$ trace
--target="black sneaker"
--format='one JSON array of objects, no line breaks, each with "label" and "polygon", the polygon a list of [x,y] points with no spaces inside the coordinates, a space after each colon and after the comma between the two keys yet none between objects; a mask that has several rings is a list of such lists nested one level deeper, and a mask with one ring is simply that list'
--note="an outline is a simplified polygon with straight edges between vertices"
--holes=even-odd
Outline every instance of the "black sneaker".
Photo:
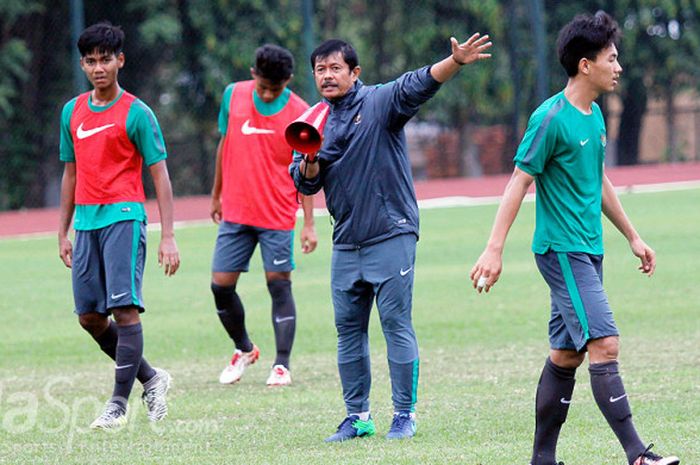
[{"label": "black sneaker", "polygon": [[631,465],[676,465],[680,464],[680,460],[674,456],[665,457],[665,458],[651,452],[650,450],[654,446],[652,442],[647,448]]}]

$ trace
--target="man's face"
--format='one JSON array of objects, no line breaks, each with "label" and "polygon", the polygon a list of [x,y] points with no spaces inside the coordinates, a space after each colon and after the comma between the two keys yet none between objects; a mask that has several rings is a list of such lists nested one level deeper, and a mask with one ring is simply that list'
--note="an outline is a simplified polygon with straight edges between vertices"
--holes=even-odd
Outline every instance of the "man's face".
[{"label": "man's face", "polygon": [[117,80],[118,70],[122,68],[124,64],[124,56],[121,52],[117,55],[113,53],[100,53],[97,49],[80,58],[81,67],[90,82],[96,90],[106,90],[117,84]]},{"label": "man's face", "polygon": [[330,100],[339,98],[347,94],[357,80],[361,70],[359,66],[351,70],[345,61],[340,51],[323,58],[317,58],[314,67],[313,73],[317,89],[322,96]]},{"label": "man's face", "polygon": [[272,102],[278,97],[279,97],[286,87],[291,79],[291,77],[288,79],[281,82],[276,82],[258,75],[251,68],[251,75],[255,82],[255,90],[257,94],[263,102],[268,103]]},{"label": "man's face", "polygon": [[615,44],[611,45],[600,51],[594,60],[588,60],[584,67],[588,67],[587,71],[590,80],[594,87],[601,93],[610,92],[614,90],[618,84],[622,69],[618,61],[618,52]]}]

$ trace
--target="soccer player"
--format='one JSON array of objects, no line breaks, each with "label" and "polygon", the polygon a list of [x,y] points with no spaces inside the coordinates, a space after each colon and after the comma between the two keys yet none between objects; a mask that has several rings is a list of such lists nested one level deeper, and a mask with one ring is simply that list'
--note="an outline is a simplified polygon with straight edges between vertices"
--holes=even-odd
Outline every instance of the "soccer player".
[{"label": "soccer player", "polygon": [[463,65],[489,57],[484,51],[491,46],[487,35],[481,36],[477,33],[461,44],[451,37],[452,54],[438,63],[404,74],[396,80],[383,85],[366,86],[358,79],[361,71],[356,52],[350,44],[336,39],[325,41],[312,53],[310,60],[317,89],[331,109],[324,130],[323,144],[316,158],[296,154],[290,172],[299,190],[305,194],[312,194],[323,188],[329,210],[334,219],[331,288],[338,339],[338,365],[347,415],[327,442],[342,441],[375,434],[375,426],[370,413],[369,395],[371,382],[368,331],[370,311],[375,300],[387,345],[394,415],[387,439],[411,438],[416,432],[415,410],[419,365],[418,347],[411,317],[414,267],[419,218],[403,127],[437,91],[442,83],[453,77]]},{"label": "soccer player", "polygon": [[[94,89],[72,99],[64,106],[61,119],[60,158],[65,164],[61,190],[60,220],[58,238],[60,259],[71,269],[75,309],[80,325],[94,338],[101,350],[116,361],[114,391],[102,414],[91,424],[91,428],[104,429],[117,428],[126,424],[127,403],[135,378],[144,385],[143,397],[150,421],[159,421],[167,415],[166,397],[171,377],[165,370],[154,368],[143,358],[143,336],[139,313],[143,313],[142,282],[146,251],[146,218],[141,166],[146,162],[154,182],[161,220],[161,240],[158,252],[158,261],[167,276],[173,275],[181,264],[173,230],[172,191],[165,160],[167,155],[161,131],[155,116],[146,104],[121,88],[118,82],[118,72],[126,63],[122,49],[124,34],[120,27],[105,22],[91,25],[80,36],[77,45],[81,55],[81,66]],[[75,250],[67,235],[74,212]]]},{"label": "soccer player", "polygon": [[516,155],[514,172],[506,188],[486,248],[470,272],[475,289],[489,291],[498,280],[502,269],[502,254],[506,237],[527,191],[534,179],[537,187],[536,224],[532,248],[537,266],[551,290],[551,318],[549,323],[550,355],[541,374],[536,395],[536,427],[531,465],[556,465],[556,443],[572,399],[575,373],[588,352],[591,387],[598,406],[625,450],[629,464],[637,465],[670,465],[680,463],[677,457],[663,458],[651,452],[637,434],[618,366],[619,335],[602,283],[603,248],[601,211],[628,240],[632,251],[641,261],[640,272],[652,276],[656,265],[655,252],[642,240],[625,213],[604,170],[606,128],[600,109],[594,100],[616,88],[621,72],[616,45],[619,35],[618,25],[603,11],[594,15],[578,15],[560,31],[557,43],[559,59],[569,78],[565,89],[544,102],[534,112]]},{"label": "soccer player", "polygon": [[[250,339],[246,330],[244,308],[236,289],[240,273],[248,271],[249,261],[258,242],[260,246],[267,285],[272,301],[272,318],[277,354],[267,382],[267,386],[283,386],[291,384],[290,357],[296,329],[296,313],[291,284],[291,271],[295,268],[293,250],[295,221],[298,208],[296,190],[287,172],[287,168],[292,159],[292,150],[284,138],[285,127],[307,109],[308,105],[287,87],[292,77],[294,62],[292,54],[282,47],[268,44],[257,49],[251,80],[228,84],[224,92],[219,114],[219,128],[221,136],[216,155],[216,169],[210,211],[213,221],[219,225],[212,266],[212,290],[219,319],[236,347],[230,362],[221,373],[219,380],[224,385],[238,382],[247,366],[256,362],[260,350]],[[301,199],[304,215],[304,222],[300,238],[303,253],[310,253],[316,248],[317,242],[313,214],[313,197],[303,195]]]}]

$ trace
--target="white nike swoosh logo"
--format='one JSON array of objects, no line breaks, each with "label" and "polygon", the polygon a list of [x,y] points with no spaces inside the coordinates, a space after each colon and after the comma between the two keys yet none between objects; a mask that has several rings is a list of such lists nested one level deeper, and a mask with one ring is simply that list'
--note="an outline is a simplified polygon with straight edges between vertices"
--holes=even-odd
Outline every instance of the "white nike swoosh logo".
[{"label": "white nike swoosh logo", "polygon": [[583,147],[584,146],[588,143],[590,139],[580,140],[580,145]]},{"label": "white nike swoosh logo", "polygon": [[403,269],[400,270],[400,275],[403,276],[407,275],[412,269],[412,267],[409,267],[409,268],[405,270]]},{"label": "white nike swoosh logo", "polygon": [[570,399],[568,399],[568,400],[562,397],[560,400],[561,403],[564,404],[570,404],[572,400]]},{"label": "white nike swoosh logo", "polygon": [[622,396],[616,397],[610,396],[609,401],[612,403],[618,402],[620,400],[628,396],[626,395],[628,394],[623,394]]},{"label": "white nike swoosh logo", "polygon": [[133,366],[133,364],[129,364],[127,365],[119,366],[115,366],[115,369],[123,369]]},{"label": "white nike swoosh logo", "polygon": [[280,265],[286,263],[288,260],[289,259],[279,260],[274,259],[273,262],[274,265]]},{"label": "white nike swoosh logo", "polygon": [[112,300],[115,300],[128,294],[128,292],[122,292],[124,293],[116,294],[111,294],[111,296],[110,296]]},{"label": "white nike swoosh logo", "polygon": [[295,318],[295,316],[287,316],[289,317],[284,317],[282,318],[276,317],[275,320],[276,323],[279,323],[290,320],[294,320]]},{"label": "white nike swoosh logo", "polygon": [[243,135],[266,134],[274,134],[276,131],[269,129],[264,129],[253,127],[249,125],[249,120],[246,120],[241,128],[241,131]]},{"label": "white nike swoosh logo", "polygon": [[87,130],[83,130],[83,123],[81,123],[77,129],[76,134],[78,138],[82,140],[100,132],[111,127],[116,125],[114,123],[102,126]]}]

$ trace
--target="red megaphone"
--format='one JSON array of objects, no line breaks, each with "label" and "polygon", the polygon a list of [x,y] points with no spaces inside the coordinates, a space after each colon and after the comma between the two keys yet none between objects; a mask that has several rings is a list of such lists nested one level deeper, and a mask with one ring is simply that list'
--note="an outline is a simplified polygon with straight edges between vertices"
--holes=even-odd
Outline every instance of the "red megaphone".
[{"label": "red megaphone", "polygon": [[324,102],[320,102],[309,108],[299,117],[285,128],[285,138],[287,142],[292,148],[298,152],[312,156],[320,149],[323,139],[323,130],[330,110],[329,105]]}]

